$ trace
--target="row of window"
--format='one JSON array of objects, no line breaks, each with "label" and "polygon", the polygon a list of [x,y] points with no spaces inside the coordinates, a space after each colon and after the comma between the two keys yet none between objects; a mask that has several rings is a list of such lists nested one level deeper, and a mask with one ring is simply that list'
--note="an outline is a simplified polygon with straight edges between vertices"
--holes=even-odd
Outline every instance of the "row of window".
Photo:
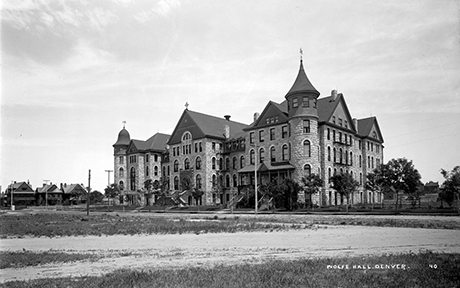
[{"label": "row of window", "polygon": [[[313,108],[317,108],[317,99],[315,98],[310,100],[308,96],[302,96],[301,98],[302,102],[303,103],[301,103],[303,107],[310,107],[310,102],[312,102],[312,106]],[[292,98],[292,104],[290,100],[289,99],[287,103],[288,105],[288,110],[290,110],[290,107],[295,108],[299,107],[299,97],[296,97]]]},{"label": "row of window", "polygon": [[[339,131],[336,136],[336,130],[332,129],[332,141],[335,142],[341,143],[352,146],[353,144],[353,139],[352,135],[348,135]],[[327,128],[327,140],[331,140],[331,129],[329,128]]]},{"label": "row of window", "polygon": [[[338,168],[334,168],[333,172],[334,174],[332,175],[332,170],[329,166],[328,171],[328,183],[331,183],[331,177],[334,175],[336,175],[338,171],[342,175],[345,171],[345,173],[350,174],[353,178],[355,174],[353,171],[346,170],[344,171],[343,168],[341,168],[338,170],[336,169]],[[363,185],[363,175],[361,172],[359,175],[359,185]]]},{"label": "row of window", "polygon": [[[118,173],[119,177],[122,178],[124,177],[124,168],[120,167]],[[145,169],[145,176],[150,176],[150,170],[149,166],[146,166]],[[154,166],[154,176],[158,176],[159,168],[156,166]],[[131,171],[135,171],[135,168],[133,167],[132,166]]]},{"label": "row of window", "polygon": [[[137,163],[137,155],[129,155],[129,163]],[[124,163],[124,156],[119,156],[119,164],[123,165]],[[145,161],[148,162],[150,161],[150,154],[146,154],[145,157]],[[159,159],[158,155],[156,154],[154,154],[154,160],[156,163]]]},{"label": "row of window", "polygon": [[[281,138],[284,139],[288,137],[288,126],[287,125],[283,126],[282,125]],[[270,141],[276,140],[275,129],[276,128],[270,128],[269,133],[269,137]],[[310,121],[308,120],[304,120],[304,129],[305,133],[309,133],[310,129]],[[260,130],[258,131],[259,137],[259,142],[264,142],[264,136],[265,131],[264,130]],[[250,144],[254,144],[254,132],[250,132],[249,135],[249,140]],[[309,131],[307,132],[306,132],[305,131]]]},{"label": "row of window", "polygon": [[[347,120],[344,120],[343,122],[342,118],[339,117],[338,120],[338,125],[345,128],[346,129],[348,129],[348,124]],[[332,116],[332,123],[336,125],[337,125],[336,121],[336,117],[334,116]]]}]

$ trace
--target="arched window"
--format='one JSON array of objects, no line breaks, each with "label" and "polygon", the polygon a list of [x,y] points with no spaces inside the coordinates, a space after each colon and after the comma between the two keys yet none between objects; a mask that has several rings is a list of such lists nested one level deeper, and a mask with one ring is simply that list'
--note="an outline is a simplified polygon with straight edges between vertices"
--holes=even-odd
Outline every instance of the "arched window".
[{"label": "arched window", "polygon": [[359,155],[359,166],[361,169],[362,165],[362,157],[363,156]]},{"label": "arched window", "polygon": [[363,175],[364,174],[360,173],[359,180],[359,184],[362,185],[363,183]]},{"label": "arched window", "polygon": [[331,150],[329,146],[327,148],[327,160],[330,161],[331,161]]},{"label": "arched window", "polygon": [[245,165],[245,159],[243,154],[240,158],[240,166],[242,169]]},{"label": "arched window", "polygon": [[350,162],[349,160],[351,167],[353,164],[353,154],[354,153],[350,152]]},{"label": "arched window", "polygon": [[237,158],[235,157],[233,157],[232,163],[232,167],[235,171],[237,168]]},{"label": "arched window", "polygon": [[196,187],[197,189],[201,189],[202,187],[202,179],[200,174],[199,173],[196,177]]},{"label": "arched window", "polygon": [[156,165],[154,168],[154,176],[158,176],[158,168]]},{"label": "arched window", "polygon": [[306,157],[310,157],[311,155],[311,147],[310,142],[309,140],[305,140],[303,144],[304,146],[304,154]]},{"label": "arched window", "polygon": [[309,164],[305,164],[307,165],[304,165],[304,173],[305,177],[309,177],[311,174],[311,166]]},{"label": "arched window", "polygon": [[124,164],[124,156],[119,156],[119,164]]},{"label": "arched window", "polygon": [[262,163],[264,162],[264,148],[260,148],[259,153],[259,162]]},{"label": "arched window", "polygon": [[237,176],[235,173],[233,176],[233,187],[237,187],[238,186],[237,183]]},{"label": "arched window", "polygon": [[191,134],[190,132],[186,132],[183,134],[182,141],[190,140],[192,139]]},{"label": "arched window", "polygon": [[149,176],[149,166],[146,166],[145,169],[145,175],[148,176]]},{"label": "arched window", "polygon": [[162,172],[164,178],[166,175],[166,170],[165,166],[162,167]]},{"label": "arched window", "polygon": [[175,176],[174,179],[174,190],[179,190],[179,180],[177,176]]},{"label": "arched window", "polygon": [[273,145],[270,149],[270,161],[272,162],[276,162],[276,159],[275,148]]},{"label": "arched window", "polygon": [[250,152],[250,164],[253,165],[255,161],[255,153],[254,149],[251,149]]},{"label": "arched window", "polygon": [[226,175],[226,187],[230,187],[230,179],[229,175]]},{"label": "arched window", "polygon": [[331,173],[331,169],[329,166],[328,171],[328,183],[332,182],[331,181],[331,177],[332,177]]},{"label": "arched window", "polygon": [[221,158],[219,158],[219,170],[222,170],[223,164],[223,159]]},{"label": "arched window", "polygon": [[135,191],[136,189],[136,172],[134,167],[132,167],[130,171],[130,189],[131,191]]},{"label": "arched window", "polygon": [[230,170],[230,161],[228,157],[226,157],[225,162],[225,168],[227,171]]},{"label": "arched window", "polygon": [[342,156],[343,153],[341,147],[339,150],[339,163],[343,163],[342,161],[343,159],[342,158],[343,154]]},{"label": "arched window", "polygon": [[189,170],[190,166],[190,162],[188,158],[187,157],[184,161],[184,168],[185,170]]},{"label": "arched window", "polygon": [[216,159],[214,156],[212,159],[212,169],[216,169]]},{"label": "arched window", "polygon": [[216,175],[212,175],[212,188],[215,188],[217,184],[217,180]]},{"label": "arched window", "polygon": [[333,148],[333,159],[334,163],[337,163],[336,158],[336,148]]},{"label": "arched window", "polygon": [[119,181],[119,186],[120,190],[124,191],[122,190],[124,190],[124,182],[123,181]]},{"label": "arched window", "polygon": [[289,152],[288,149],[288,144],[287,146],[286,144],[282,146],[282,160],[285,161],[289,160],[288,153]]},{"label": "arched window", "polygon": [[196,170],[200,170],[201,168],[201,164],[202,160],[201,162],[201,157],[197,157],[195,162]]},{"label": "arched window", "polygon": [[179,162],[180,161],[176,160],[174,162],[174,172],[178,172],[179,170]]},{"label": "arched window", "polygon": [[119,170],[119,177],[122,178],[124,177],[124,168],[120,167]]}]

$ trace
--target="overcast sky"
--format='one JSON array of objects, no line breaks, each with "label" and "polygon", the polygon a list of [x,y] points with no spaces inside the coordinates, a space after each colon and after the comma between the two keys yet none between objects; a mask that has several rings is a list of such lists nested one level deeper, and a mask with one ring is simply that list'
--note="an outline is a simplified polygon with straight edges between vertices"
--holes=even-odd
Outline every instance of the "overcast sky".
[{"label": "overcast sky", "polygon": [[47,180],[57,183],[88,183],[88,169],[92,172],[91,187],[101,191],[107,184],[107,169],[113,169],[113,146],[124,121],[132,139],[145,140],[157,132],[171,133],[188,101],[190,110],[218,116],[231,115],[233,120],[249,124],[255,111],[261,112],[269,100],[281,102],[295,80],[299,65],[299,48],[303,47],[305,72],[322,97],[330,95],[332,88],[344,94],[352,117],[363,118],[376,115],[385,140],[384,160],[403,157],[412,160],[422,176],[422,182],[442,181],[441,168],[450,170],[460,163],[460,2],[455,0],[399,1],[227,1],[146,1],[124,0],[80,1],[2,0],[1,19],[1,168],[0,183],[4,189],[12,181],[30,181],[34,188]]}]

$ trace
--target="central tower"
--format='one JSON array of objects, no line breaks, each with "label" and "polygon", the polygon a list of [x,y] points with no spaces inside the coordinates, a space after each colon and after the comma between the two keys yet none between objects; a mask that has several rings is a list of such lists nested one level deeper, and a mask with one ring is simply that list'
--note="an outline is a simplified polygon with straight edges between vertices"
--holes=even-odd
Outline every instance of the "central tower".
[{"label": "central tower", "polygon": [[303,61],[300,59],[300,68],[296,79],[293,85],[285,97],[287,101],[289,130],[290,148],[291,153],[290,162],[295,168],[293,176],[294,181],[300,182],[302,177],[305,177],[313,173],[320,174],[319,145],[317,99],[320,94],[311,83],[306,74],[303,65]]}]

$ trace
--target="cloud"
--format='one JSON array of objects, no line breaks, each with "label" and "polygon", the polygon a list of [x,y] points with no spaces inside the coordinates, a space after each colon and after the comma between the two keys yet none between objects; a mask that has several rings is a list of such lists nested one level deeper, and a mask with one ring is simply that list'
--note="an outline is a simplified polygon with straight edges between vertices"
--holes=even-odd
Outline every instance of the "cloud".
[{"label": "cloud", "polygon": [[161,0],[155,4],[152,8],[146,11],[143,11],[135,15],[134,17],[137,21],[141,23],[145,23],[151,20],[154,16],[158,15],[159,16],[166,16],[171,13],[171,11],[180,7],[181,3],[177,0]]}]

